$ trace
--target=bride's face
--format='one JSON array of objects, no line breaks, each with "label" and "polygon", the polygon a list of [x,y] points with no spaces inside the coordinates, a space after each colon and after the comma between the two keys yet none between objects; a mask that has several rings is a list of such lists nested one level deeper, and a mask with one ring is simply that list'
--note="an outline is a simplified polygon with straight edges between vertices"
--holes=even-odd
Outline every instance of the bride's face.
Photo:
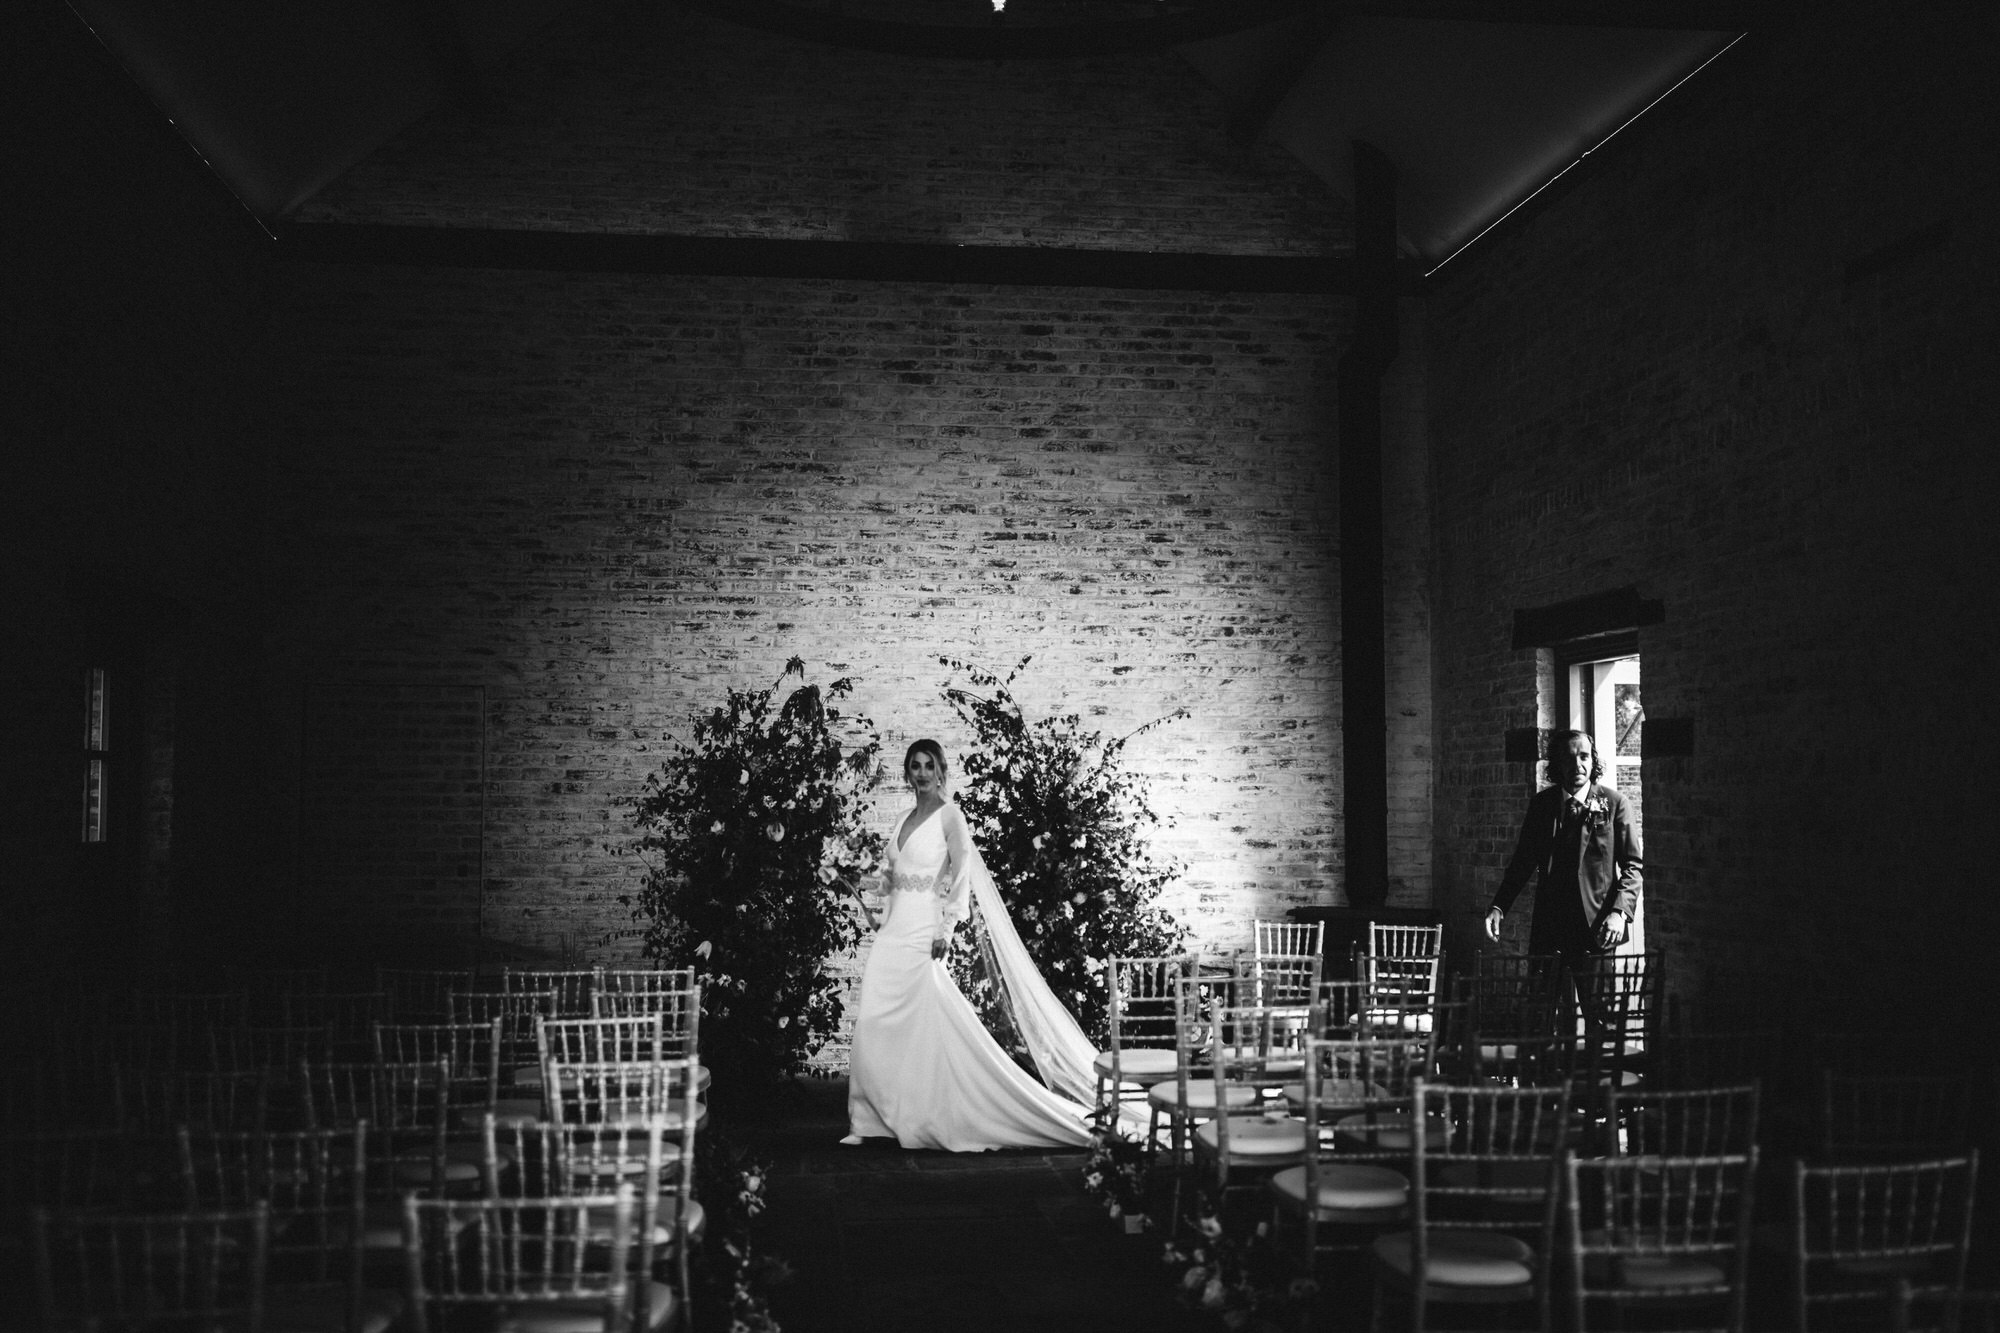
[{"label": "bride's face", "polygon": [[909,759],[906,765],[906,780],[919,798],[942,791],[943,776],[934,757],[926,752],[918,752]]}]

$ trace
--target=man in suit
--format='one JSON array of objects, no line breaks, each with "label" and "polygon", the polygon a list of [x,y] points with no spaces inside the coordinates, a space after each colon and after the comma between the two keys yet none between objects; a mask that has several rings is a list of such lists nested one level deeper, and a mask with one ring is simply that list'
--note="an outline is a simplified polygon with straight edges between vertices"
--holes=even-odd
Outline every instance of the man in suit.
[{"label": "man in suit", "polygon": [[1608,953],[1626,940],[1641,889],[1642,848],[1628,805],[1615,789],[1596,784],[1603,771],[1588,733],[1573,730],[1562,734],[1549,759],[1552,784],[1531,797],[1515,850],[1484,922],[1488,938],[1497,942],[1504,917],[1532,874],[1538,878],[1529,953],[1559,955],[1573,967],[1586,957]]}]

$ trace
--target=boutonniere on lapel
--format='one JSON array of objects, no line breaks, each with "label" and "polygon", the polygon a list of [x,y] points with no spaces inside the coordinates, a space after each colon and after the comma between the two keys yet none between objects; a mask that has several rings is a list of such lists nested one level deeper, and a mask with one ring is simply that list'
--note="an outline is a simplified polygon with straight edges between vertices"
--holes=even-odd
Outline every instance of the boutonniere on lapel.
[{"label": "boutonniere on lapel", "polygon": [[1593,832],[1603,827],[1608,817],[1609,807],[1608,802],[1594,791],[1583,807],[1583,820],[1586,830]]}]

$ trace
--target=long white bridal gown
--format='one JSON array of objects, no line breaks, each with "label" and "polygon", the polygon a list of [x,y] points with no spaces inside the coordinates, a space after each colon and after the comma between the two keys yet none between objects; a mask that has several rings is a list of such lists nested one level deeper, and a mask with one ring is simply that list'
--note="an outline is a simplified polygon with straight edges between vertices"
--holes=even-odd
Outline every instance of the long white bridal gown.
[{"label": "long white bridal gown", "polygon": [[904,1148],[978,1151],[1005,1148],[1088,1145],[1087,1108],[1036,1083],[993,1039],[940,960],[931,958],[932,941],[967,914],[969,866],[976,858],[958,808],[948,803],[918,822],[906,814],[889,840],[888,907],[865,964],[852,1041],[848,1108],[853,1136],[895,1137]]}]

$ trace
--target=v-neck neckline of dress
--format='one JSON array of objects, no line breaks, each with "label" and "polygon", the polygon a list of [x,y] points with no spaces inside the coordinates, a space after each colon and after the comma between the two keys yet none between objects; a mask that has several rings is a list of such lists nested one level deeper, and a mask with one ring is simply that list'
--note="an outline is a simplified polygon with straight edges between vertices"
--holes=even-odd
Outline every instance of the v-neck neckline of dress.
[{"label": "v-neck neckline of dress", "polygon": [[943,808],[945,802],[940,802],[939,806],[913,825],[906,819],[902,834],[895,846],[895,850],[899,854],[906,849],[908,842],[917,830],[933,816],[937,815]]}]

